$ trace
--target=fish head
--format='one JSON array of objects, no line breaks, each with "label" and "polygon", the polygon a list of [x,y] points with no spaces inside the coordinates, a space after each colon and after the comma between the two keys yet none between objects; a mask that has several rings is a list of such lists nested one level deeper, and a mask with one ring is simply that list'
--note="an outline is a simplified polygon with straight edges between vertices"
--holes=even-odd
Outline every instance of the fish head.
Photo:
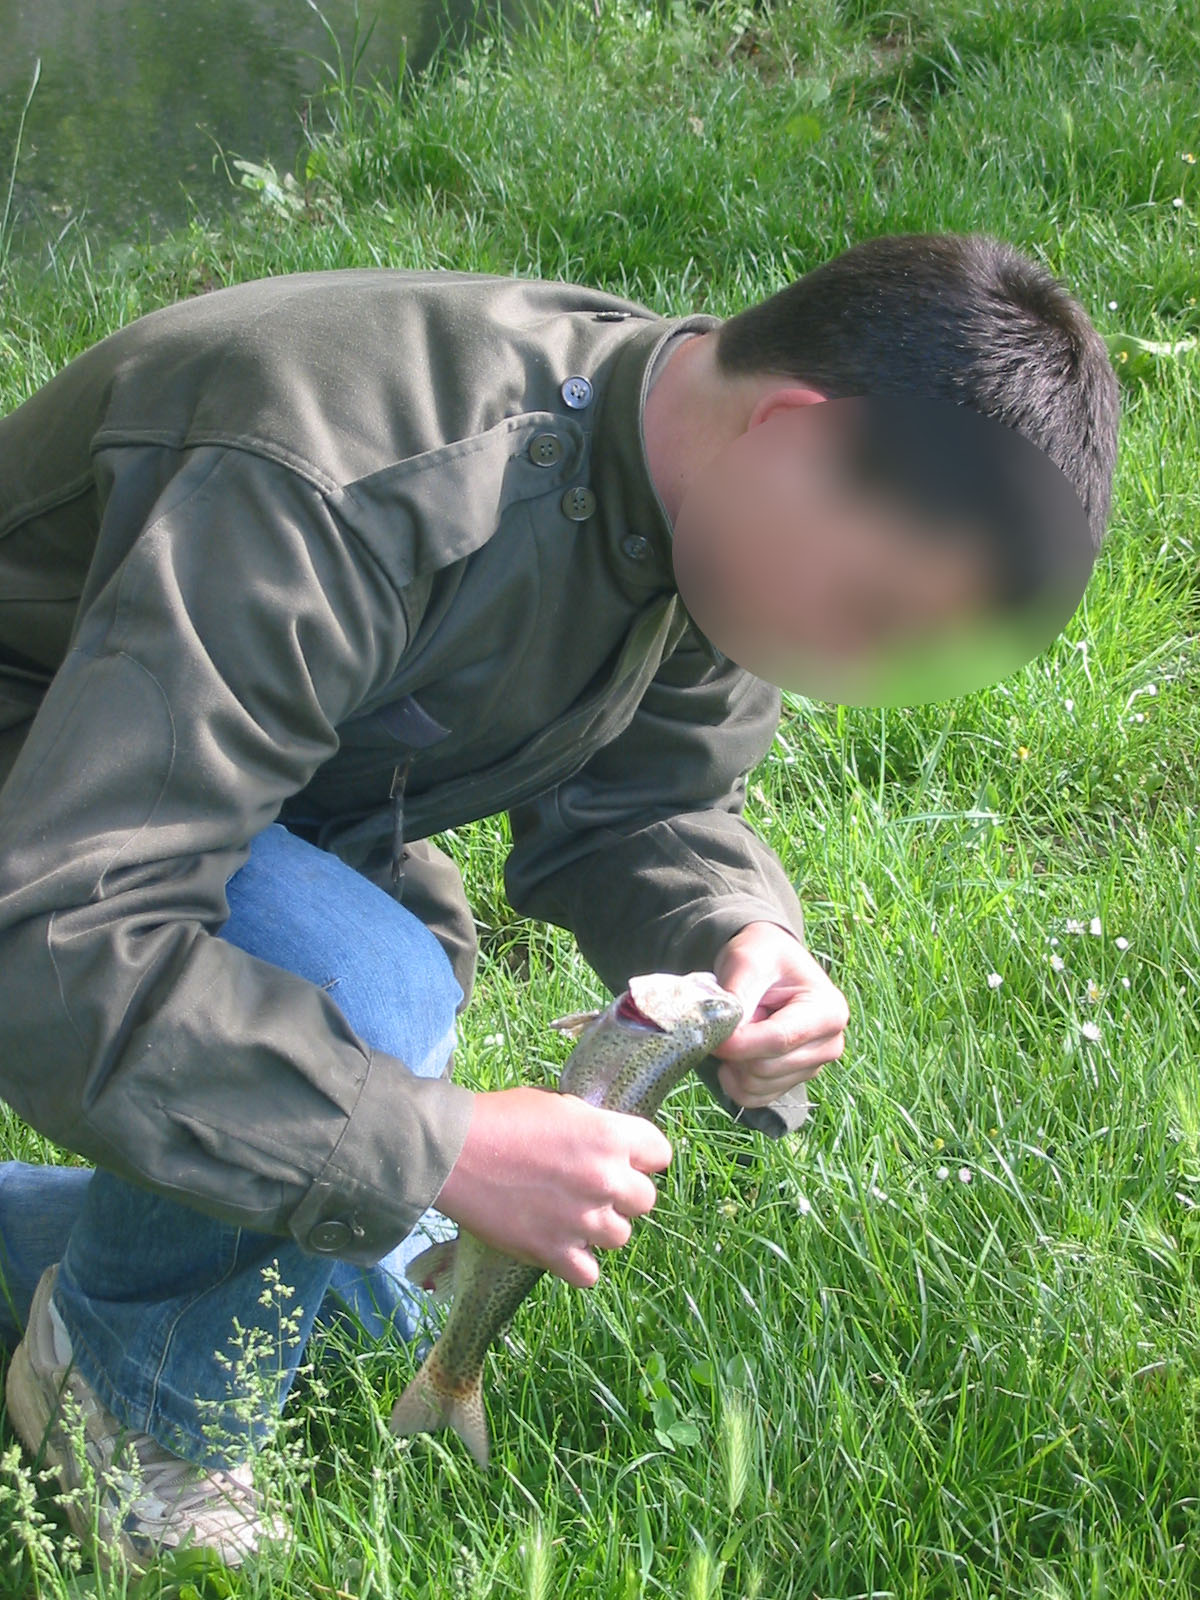
[{"label": "fish head", "polygon": [[741,1020],[742,1006],[738,998],[722,988],[710,972],[683,975],[655,973],[632,977],[625,991],[583,1029],[579,1041],[563,1070],[559,1088],[596,1104],[651,1116],[664,1093],[730,1035]]},{"label": "fish head", "polygon": [[697,972],[685,975],[655,973],[631,977],[626,990],[614,1003],[616,1021],[623,1025],[673,1036],[683,1032],[700,1036],[700,1043],[711,1034],[711,1048],[721,1043],[742,1019],[742,1007],[738,998],[722,987],[711,972]]}]

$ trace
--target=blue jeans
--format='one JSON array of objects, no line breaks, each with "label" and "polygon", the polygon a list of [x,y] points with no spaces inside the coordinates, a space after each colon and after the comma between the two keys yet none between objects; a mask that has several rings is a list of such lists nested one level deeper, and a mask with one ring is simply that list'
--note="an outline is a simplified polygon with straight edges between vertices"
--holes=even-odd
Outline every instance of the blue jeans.
[{"label": "blue jeans", "polygon": [[[403,1279],[404,1266],[429,1241],[450,1232],[447,1220],[431,1210],[395,1250],[370,1269],[305,1253],[291,1239],[247,1231],[126,1183],[107,1171],[0,1162],[0,1344],[16,1344],[41,1272],[60,1261],[55,1301],[70,1336],[77,1366],[102,1401],[126,1428],[150,1434],[169,1451],[200,1464],[221,1467],[251,1454],[270,1432],[315,1321],[351,1317],[372,1337],[417,1337],[426,1297]],[[372,1048],[395,1055],[419,1076],[441,1076],[453,1048],[455,1010],[462,996],[444,952],[428,929],[396,901],[340,861],[275,825],[255,839],[247,864],[227,884],[230,916],[220,936],[259,957],[330,989],[352,1027]]]}]

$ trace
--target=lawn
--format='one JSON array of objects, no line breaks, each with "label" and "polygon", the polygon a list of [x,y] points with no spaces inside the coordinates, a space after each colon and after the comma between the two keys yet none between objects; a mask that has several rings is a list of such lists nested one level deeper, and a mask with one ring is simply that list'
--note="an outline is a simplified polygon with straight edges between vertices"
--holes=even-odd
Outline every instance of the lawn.
[{"label": "lawn", "polygon": [[[1083,604],[1052,651],[994,689],[954,704],[882,713],[790,700],[773,751],[751,782],[751,813],[801,889],[812,943],[852,1005],[847,1056],[817,1079],[810,1127],[784,1144],[738,1131],[698,1089],[679,1090],[665,1116],[676,1153],[655,1211],[589,1294],[545,1281],[488,1367],[494,1465],[484,1477],[454,1440],[394,1441],[385,1419],[414,1365],[410,1352],[333,1337],[314,1348],[261,1477],[296,1538],[241,1573],[165,1565],[142,1582],[100,1576],[64,1542],[51,1492],[31,1479],[0,1422],[0,1592],[46,1600],[85,1595],[470,1600],[480,1596],[805,1600],[1194,1597],[1200,1589],[1200,1077],[1196,643],[1200,355],[1184,350],[1128,359],[1113,529]],[[14,404],[90,340],[161,302],[262,273],[341,265],[431,266],[588,280],[674,315],[695,308],[725,315],[868,234],[933,229],[994,231],[1044,261],[1080,294],[1101,330],[1175,347],[1200,333],[1200,7],[1192,0],[928,0],[899,12],[865,0],[761,4],[565,3],[515,44],[492,36],[396,95],[342,82],[320,110],[302,173],[250,166],[241,214],[111,252],[68,236],[39,263],[0,258],[0,407]],[[601,992],[567,936],[517,920],[501,895],[506,825],[497,819],[451,835],[483,926],[484,963],[457,1070],[478,1088],[547,1078],[566,1050],[545,1024]],[[44,1143],[11,1120],[0,1124],[0,1151],[46,1160]]]}]

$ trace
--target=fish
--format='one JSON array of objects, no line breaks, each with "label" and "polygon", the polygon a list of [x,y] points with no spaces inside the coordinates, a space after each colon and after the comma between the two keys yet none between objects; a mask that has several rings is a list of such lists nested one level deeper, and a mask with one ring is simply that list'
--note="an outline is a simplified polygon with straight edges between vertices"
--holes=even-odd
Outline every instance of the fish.
[{"label": "fish", "polygon": [[[649,974],[632,977],[626,989],[604,1009],[557,1019],[550,1025],[578,1040],[562,1069],[557,1088],[595,1106],[654,1119],[668,1093],[735,1030],[743,1015],[740,1001],[706,972],[685,975]],[[408,1264],[408,1278],[441,1299],[453,1294],[453,1304],[440,1336],[391,1411],[391,1432],[403,1436],[449,1428],[460,1437],[481,1469],[489,1464],[489,1440],[481,1379],[487,1353],[544,1272],[487,1246],[464,1229],[456,1238],[433,1245]]]}]

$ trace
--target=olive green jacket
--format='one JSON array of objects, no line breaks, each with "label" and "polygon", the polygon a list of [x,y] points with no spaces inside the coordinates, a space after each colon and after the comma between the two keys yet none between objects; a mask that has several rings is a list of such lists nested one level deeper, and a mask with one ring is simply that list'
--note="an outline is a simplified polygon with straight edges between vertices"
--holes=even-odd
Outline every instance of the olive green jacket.
[{"label": "olive green jacket", "polygon": [[[506,885],[517,910],[569,927],[605,984],[618,989],[632,971],[708,968],[723,942],[754,919],[802,930],[800,909],[780,865],[740,818],[745,773],[769,748],[778,716],[777,692],[716,656],[694,630],[672,586],[669,524],[648,474],[640,423],[653,357],[674,330],[714,328],[712,317],[671,321],[587,288],[451,274],[368,271],[285,276],[222,291],[148,315],[83,354],[0,425],[0,1095],[39,1130],[94,1162],[215,1215],[309,1245],[338,1236],[344,1257],[369,1262],[391,1248],[437,1194],[466,1137],[471,1095],[448,1078],[423,1081],[354,1036],[325,992],[214,937],[228,914],[224,888],[257,833],[279,817],[358,868],[386,881],[399,821],[414,840],[508,809],[515,834]],[[777,1119],[781,1128],[802,1118],[802,1096]]]}]

